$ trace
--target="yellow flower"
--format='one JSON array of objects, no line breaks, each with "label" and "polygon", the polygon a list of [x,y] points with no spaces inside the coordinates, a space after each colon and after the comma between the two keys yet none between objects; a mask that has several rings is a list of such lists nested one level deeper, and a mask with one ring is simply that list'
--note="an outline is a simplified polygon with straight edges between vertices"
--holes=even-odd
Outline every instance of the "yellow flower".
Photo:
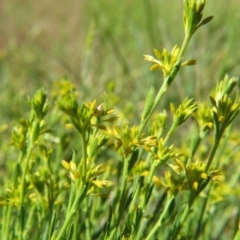
[{"label": "yellow flower", "polygon": [[[154,63],[155,64],[151,66],[150,70],[162,69],[164,77],[168,76],[171,72],[175,65],[178,60],[180,49],[177,45],[175,45],[170,53],[165,49],[161,52],[155,48],[154,51],[156,58],[153,57],[149,55],[144,55],[146,61],[149,61]],[[193,65],[196,64],[196,60],[188,60],[181,64],[181,66],[189,65]]]},{"label": "yellow flower", "polygon": [[64,160],[62,160],[62,163],[63,167],[69,171],[69,175],[72,180],[75,181],[75,180],[80,178],[80,175],[78,171],[77,172],[77,167],[75,163],[72,161],[68,162]]}]

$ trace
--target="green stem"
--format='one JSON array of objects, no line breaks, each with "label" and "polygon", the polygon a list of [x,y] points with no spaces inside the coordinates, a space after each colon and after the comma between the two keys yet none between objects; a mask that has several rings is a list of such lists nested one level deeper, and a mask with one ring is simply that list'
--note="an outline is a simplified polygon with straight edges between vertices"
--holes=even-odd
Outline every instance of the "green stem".
[{"label": "green stem", "polygon": [[[166,77],[165,78],[161,87],[159,90],[152,107],[147,116],[141,121],[137,138],[141,138],[140,137],[145,127],[153,113],[163,96],[166,92],[174,79],[180,68],[176,66],[176,67],[170,75]],[[113,230],[111,235],[109,239],[110,240],[116,237],[116,232],[118,228],[123,212],[124,202],[126,187],[126,179],[128,171],[128,161],[124,161],[124,165],[123,178],[121,189],[121,194],[119,208],[119,214],[115,224],[115,229]],[[190,37],[185,37],[184,41],[182,45],[178,59],[179,62],[187,46],[190,39]],[[155,169],[153,169],[152,168],[153,174]]]},{"label": "green stem", "polygon": [[168,210],[169,212],[169,208],[171,204],[175,197],[173,194],[168,200],[160,217],[155,225],[145,239],[145,240],[149,240],[153,239],[154,234],[158,231],[162,224],[164,220],[164,216],[166,216],[167,212]]},{"label": "green stem", "polygon": [[137,137],[139,138],[143,131],[152,114],[157,106],[161,99],[165,93],[167,91],[168,87],[166,79],[165,79],[162,86],[161,87],[156,97],[153,105],[148,115],[141,123],[139,129],[138,135]]},{"label": "green stem", "polygon": [[[151,166],[147,181],[145,192],[145,195],[149,194],[149,191],[151,186],[152,180],[155,170],[157,166],[157,163],[156,165],[154,161]],[[146,208],[146,204],[147,196],[145,196],[142,202],[142,206],[140,206],[144,209]]]},{"label": "green stem", "polygon": [[26,160],[24,168],[23,173],[21,180],[21,184],[20,199],[20,205],[23,205],[25,192],[25,191],[26,175],[28,170],[29,164],[30,159],[34,145],[32,144],[30,144],[27,151]]},{"label": "green stem", "polygon": [[91,240],[91,221],[90,217],[91,213],[90,211],[91,207],[89,200],[91,199],[87,198],[84,203],[85,203],[85,209],[89,209],[88,210],[86,213],[86,217],[85,221],[86,231],[85,239],[87,240]]},{"label": "green stem", "polygon": [[75,184],[72,180],[71,187],[71,191],[68,203],[67,212],[69,212],[72,206],[74,199],[74,198],[76,191],[76,182]]},{"label": "green stem", "polygon": [[185,35],[184,40],[181,47],[178,57],[178,59],[182,58],[182,57],[184,53],[191,38],[191,36],[189,35]]},{"label": "green stem", "polygon": [[[10,225],[12,209],[12,205],[8,205],[7,207],[7,211],[6,215],[7,217],[3,223],[3,229],[4,235],[7,239],[9,237]],[[13,195],[14,193],[17,188],[18,182],[17,180],[19,176],[19,174],[15,172],[13,177],[13,181],[14,183],[12,189]],[[18,162],[19,163],[16,163],[20,165],[24,158],[24,151],[21,151],[19,155]],[[15,170],[16,172],[16,169]]]},{"label": "green stem", "polygon": [[163,146],[165,146],[168,141],[170,137],[173,133],[176,128],[176,125],[174,121],[172,125],[171,126],[171,127],[168,132],[165,138],[164,137]]},{"label": "green stem", "polygon": [[202,138],[198,135],[196,136],[194,136],[193,143],[191,147],[191,151],[186,163],[186,167],[189,163],[191,163],[196,152],[198,148],[200,143],[201,143]]},{"label": "green stem", "polygon": [[21,187],[20,194],[20,204],[18,214],[19,234],[18,239],[21,240],[23,239],[23,235],[24,219],[24,200],[25,192],[26,176],[28,171],[29,163],[32,152],[34,145],[31,141],[27,149],[26,159],[25,163],[21,180],[21,184],[20,189]]},{"label": "green stem", "polygon": [[173,228],[170,235],[170,239],[168,240],[173,240],[177,239],[177,237],[181,229],[189,214],[191,210],[192,205],[197,195],[196,196],[195,192],[191,191],[190,193],[189,200],[184,209],[178,221],[174,226],[173,224]]},{"label": "green stem", "polygon": [[[9,205],[5,208],[7,208],[6,212],[6,216],[7,216],[5,220],[4,220],[2,224],[3,224],[3,233],[4,231],[3,237],[4,235],[6,240],[9,236],[10,224],[12,210],[12,206],[10,205]],[[7,223],[4,223],[5,222]]]},{"label": "green stem", "polygon": [[208,199],[209,194],[210,194],[212,183],[211,181],[210,184],[210,185],[207,192],[206,196],[203,201],[201,209],[200,215],[198,219],[198,223],[194,238],[194,240],[197,240],[198,239],[202,229],[202,221],[204,213],[205,212]]},{"label": "green stem", "polygon": [[[142,213],[141,217],[139,221],[139,225],[141,224],[142,220],[142,216],[147,206],[147,202],[146,201],[148,200],[148,196],[151,185],[152,179],[157,165],[153,162],[151,166],[147,181],[146,188],[144,192],[145,193],[145,197],[142,200],[141,206],[142,212]],[[144,229],[139,229],[137,235],[136,239],[141,239],[142,234],[143,230]]]},{"label": "green stem", "polygon": [[226,128],[222,127],[219,132],[219,134],[218,138],[213,139],[215,140],[214,143],[213,148],[212,148],[208,158],[207,163],[205,168],[205,172],[207,172],[209,169],[213,159],[215,155],[216,151],[217,150],[221,139],[224,131],[225,129]]},{"label": "green stem", "polygon": [[[26,224],[26,226],[24,230],[25,230],[24,232],[23,239],[29,239],[30,233],[32,229],[33,223],[35,221],[37,212],[38,212],[38,208],[37,204],[36,204],[32,206],[30,211],[28,213],[28,218]],[[40,228],[41,230],[41,226],[42,222],[39,217],[38,231]]]},{"label": "green stem", "polygon": [[[153,105],[148,115],[141,123],[139,129],[138,137],[140,137],[140,136],[144,129],[149,119],[159,103],[161,99],[168,89],[170,85],[174,79],[180,68],[179,67],[175,69],[173,69],[173,71],[170,75],[165,77],[162,85],[156,97]],[[185,36],[184,40],[179,53],[177,63],[179,62],[183,55],[191,38],[191,36]]]},{"label": "green stem", "polygon": [[145,224],[148,226],[152,225],[153,224],[157,221],[158,217],[158,215],[160,215],[164,201],[167,196],[167,191],[165,190],[160,197],[160,198],[157,203],[153,211],[154,213],[153,217],[149,219],[147,223]]},{"label": "green stem", "polygon": [[62,238],[66,231],[67,227],[68,227],[70,222],[75,214],[79,208],[83,200],[87,193],[88,188],[88,184],[85,184],[82,190],[78,192],[78,193],[69,212],[67,214],[66,218],[60,231],[56,239],[54,240],[60,240]]},{"label": "green stem", "polygon": [[[82,144],[82,148],[83,162],[82,169],[81,167],[82,174],[83,184],[86,180],[87,168],[87,147],[86,134],[84,131],[81,135]],[[79,166],[80,168],[80,165]]]},{"label": "green stem", "polygon": [[116,234],[120,224],[122,218],[124,213],[124,209],[126,197],[126,189],[128,173],[128,169],[129,157],[128,158],[124,158],[124,163],[123,174],[122,178],[120,198],[118,212],[118,216],[114,224],[114,229],[113,229],[109,238],[109,240],[116,239]]},{"label": "green stem", "polygon": [[[212,182],[209,183],[209,188],[208,188],[206,196],[207,196],[204,200],[202,206],[199,219],[198,222],[199,223],[195,233],[194,239],[197,240],[199,236],[199,235],[201,232],[203,215],[204,215],[204,211],[205,211],[208,199],[209,194],[211,190],[212,184]],[[223,141],[223,145],[220,149],[221,151],[216,155],[218,155],[217,160],[216,166],[220,165],[219,164],[220,156],[221,156],[225,146],[226,146],[227,142],[227,138],[228,139],[226,136],[224,143]],[[214,151],[215,150],[212,150],[210,156],[213,156],[209,159],[213,159],[214,153],[213,155]],[[217,146],[217,148],[219,143],[215,145]],[[210,162],[209,167],[211,164]],[[216,153],[216,150],[215,151]]]}]

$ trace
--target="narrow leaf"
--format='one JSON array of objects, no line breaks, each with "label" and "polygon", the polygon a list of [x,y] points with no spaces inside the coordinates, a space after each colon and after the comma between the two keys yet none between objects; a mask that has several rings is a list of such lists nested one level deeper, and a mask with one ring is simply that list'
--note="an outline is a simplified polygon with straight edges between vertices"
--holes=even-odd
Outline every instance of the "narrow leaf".
[{"label": "narrow leaf", "polygon": [[74,229],[74,223],[72,223],[69,229],[68,234],[66,240],[71,240],[73,235]]},{"label": "narrow leaf", "polygon": [[217,104],[214,98],[210,96],[209,97],[211,102],[214,107],[217,107]]},{"label": "narrow leaf", "polygon": [[210,16],[206,18],[200,23],[199,27],[208,23],[214,18],[214,16]]},{"label": "narrow leaf", "polygon": [[130,162],[129,160],[128,171],[130,171],[138,159],[139,150],[137,150],[139,149],[135,150],[131,157]]},{"label": "narrow leaf", "polygon": [[160,51],[156,49],[154,49],[155,56],[159,59],[163,58],[162,57],[162,55]]},{"label": "narrow leaf", "polygon": [[153,87],[151,87],[149,91],[147,96],[145,105],[142,117],[142,120],[146,119],[147,117],[150,113],[152,109],[154,103],[155,97],[155,91]]},{"label": "narrow leaf", "polygon": [[182,225],[182,217],[185,211],[186,207],[188,207],[187,204],[183,204],[179,210],[174,220],[173,224],[173,228],[177,227],[181,225]]},{"label": "narrow leaf", "polygon": [[154,185],[155,184],[151,184],[151,185],[148,190],[147,194],[145,196],[145,205],[147,206],[148,203],[151,196]]},{"label": "narrow leaf", "polygon": [[112,218],[112,208],[109,204],[109,210],[108,217],[105,228],[105,235],[104,239],[107,239],[110,231],[110,229]]},{"label": "narrow leaf", "polygon": [[166,211],[164,211],[164,214],[162,220],[163,222],[168,219],[173,212],[175,207],[175,199],[174,197],[170,199],[170,201],[166,204],[168,205]]},{"label": "narrow leaf", "polygon": [[213,113],[213,120],[215,135],[215,139],[218,139],[219,135],[219,123],[217,114],[214,112]]},{"label": "narrow leaf", "polygon": [[54,210],[53,215],[50,223],[49,232],[48,230],[48,235],[49,237],[47,238],[51,239],[53,235],[55,226],[56,218],[56,213]]},{"label": "narrow leaf", "polygon": [[240,227],[234,238],[234,240],[240,240]]}]

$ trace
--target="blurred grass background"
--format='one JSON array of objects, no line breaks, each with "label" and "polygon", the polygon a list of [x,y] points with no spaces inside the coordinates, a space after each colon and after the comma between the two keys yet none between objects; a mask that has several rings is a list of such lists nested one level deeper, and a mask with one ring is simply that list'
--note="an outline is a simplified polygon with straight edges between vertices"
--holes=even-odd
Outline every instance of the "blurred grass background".
[{"label": "blurred grass background", "polygon": [[[152,85],[158,89],[162,80],[161,72],[149,72],[150,64],[143,60],[143,54],[152,54],[154,48],[171,50],[175,44],[181,45],[183,37],[182,10],[182,1],[171,0],[167,2],[162,0],[116,1],[112,0],[90,1],[85,0],[53,1],[42,0],[37,2],[28,0],[2,0],[0,4],[0,73],[1,87],[0,107],[1,115],[0,124],[9,123],[14,119],[22,117],[27,107],[26,96],[33,94],[40,86],[51,91],[54,82],[65,76],[75,83],[84,100],[88,100],[101,97],[104,91],[112,95],[113,105],[132,113],[132,118],[138,117],[138,113],[142,106],[148,89]],[[201,28],[194,37],[186,54],[186,58],[194,58],[198,60],[198,65],[192,68],[183,68],[180,74],[174,83],[168,96],[163,100],[162,104],[168,107],[170,101],[177,102],[188,96],[195,96],[199,99],[204,99],[208,100],[209,90],[226,73],[230,75],[238,75],[240,58],[239,43],[240,29],[238,25],[240,21],[240,4],[238,0],[227,1],[207,1],[205,12],[205,16],[214,15],[214,20],[209,24]]]}]

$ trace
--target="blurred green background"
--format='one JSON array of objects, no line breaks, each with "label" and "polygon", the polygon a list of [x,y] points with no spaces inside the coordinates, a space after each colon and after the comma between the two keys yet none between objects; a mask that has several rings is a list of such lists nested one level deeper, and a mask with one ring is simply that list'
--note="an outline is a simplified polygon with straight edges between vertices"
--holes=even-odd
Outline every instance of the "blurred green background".
[{"label": "blurred green background", "polygon": [[[144,102],[148,89],[152,85],[157,88],[161,85],[162,77],[160,71],[149,72],[150,63],[143,61],[143,54],[153,54],[154,48],[171,50],[175,44],[181,45],[183,37],[182,10],[182,1],[171,0],[166,2],[162,0],[124,0],[120,1],[112,0],[95,1],[91,0],[48,1],[12,0],[2,0],[0,4],[0,65],[1,95],[0,100],[1,124],[11,121],[22,116],[27,108],[26,99],[27,94],[31,96],[38,88],[43,87],[50,92],[54,82],[65,76],[76,84],[77,88],[81,93],[84,100],[88,100],[101,97],[104,91],[111,95],[112,104],[121,109],[132,112],[133,116],[137,116]],[[194,96],[200,100],[208,99],[209,88],[216,85],[217,80],[221,79],[225,73],[232,75],[238,75],[240,58],[239,44],[240,30],[239,26],[240,18],[240,0],[230,0],[226,1],[207,1],[204,16],[214,15],[213,21],[199,30],[194,37],[186,53],[186,59],[193,58],[198,59],[198,66],[183,68],[172,86],[169,94],[162,102],[163,106],[169,106],[169,101],[178,102],[187,96]]]}]

